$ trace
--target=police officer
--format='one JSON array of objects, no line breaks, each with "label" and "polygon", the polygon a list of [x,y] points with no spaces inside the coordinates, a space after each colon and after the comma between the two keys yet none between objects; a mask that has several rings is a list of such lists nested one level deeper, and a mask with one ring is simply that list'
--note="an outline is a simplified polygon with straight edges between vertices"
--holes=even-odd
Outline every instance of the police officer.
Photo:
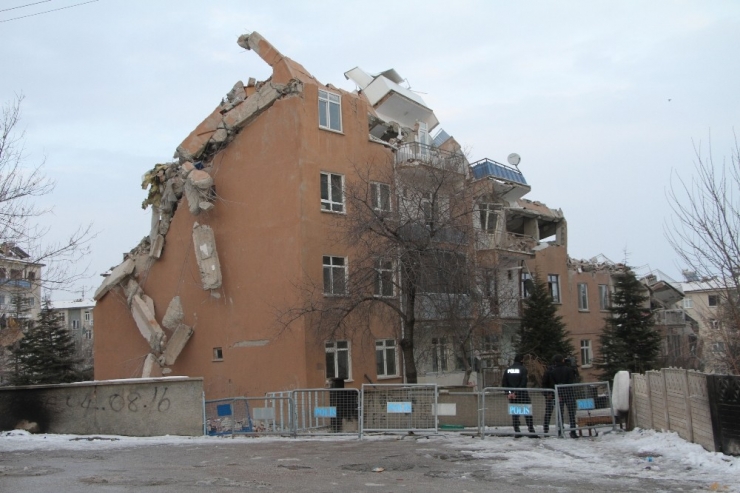
[{"label": "police officer", "polygon": [[[577,383],[576,374],[572,366],[566,363],[562,355],[557,354],[553,358],[553,365],[548,368],[543,378],[542,388],[553,388],[557,385],[565,385]],[[567,406],[570,426],[571,430],[570,434],[571,438],[579,438],[576,432],[575,415],[575,400],[572,388],[567,387],[559,390],[559,404],[561,417],[564,417],[564,406]],[[546,396],[546,408],[543,428],[546,434],[549,430],[549,424],[554,407],[554,396],[548,393]]]},{"label": "police officer", "polygon": [[[528,375],[527,369],[523,364],[523,360],[524,356],[521,354],[517,354],[514,359],[514,364],[509,367],[505,372],[502,379],[502,387],[507,388],[522,389],[527,387]],[[509,391],[507,396],[511,404],[530,404],[531,400],[528,391],[516,390],[514,391]],[[514,414],[512,417],[513,426],[516,433],[520,433],[520,420],[519,415]],[[535,433],[533,422],[533,417],[526,414],[525,419],[530,433]],[[515,435],[515,439],[521,437],[521,435]],[[529,435],[533,438],[537,438],[536,435]]]}]

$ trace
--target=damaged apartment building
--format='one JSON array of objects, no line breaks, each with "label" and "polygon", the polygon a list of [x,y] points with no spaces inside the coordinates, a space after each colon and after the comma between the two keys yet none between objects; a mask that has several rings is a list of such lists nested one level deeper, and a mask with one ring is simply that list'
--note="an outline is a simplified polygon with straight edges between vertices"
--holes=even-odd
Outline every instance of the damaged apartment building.
[{"label": "damaged apartment building", "polygon": [[[482,368],[505,365],[511,357],[527,280],[536,272],[548,282],[555,302],[560,304],[585,370],[591,365],[611,282],[608,270],[574,265],[567,255],[567,226],[562,212],[523,197],[531,191],[513,154],[508,166],[486,158],[470,163],[421,97],[403,86],[403,78],[393,69],[372,76],[358,67],[344,74],[358,88],[351,92],[318,81],[301,65],[285,56],[256,32],[239,37],[238,45],[259,55],[273,70],[269,80],[237,82],[218,106],[177,147],[174,161],[157,165],[144,176],[143,187],[149,190],[143,205],[152,209],[151,231],[108,273],[96,293],[95,379],[183,375],[202,378],[209,398],[324,386],[328,379],[343,379],[349,387],[366,383],[401,383],[404,379],[403,324],[368,311],[367,319],[354,320],[368,330],[322,337],[312,328],[318,317],[306,312],[286,326],[277,322],[286,307],[307,306],[305,286],[317,286],[320,298],[351,296],[356,246],[336,239],[335,232],[351,221],[350,192],[366,171],[369,210],[381,222],[412,201],[409,189],[397,189],[394,182],[401,172],[422,184],[433,170],[444,167],[455,174],[453,189],[468,191],[471,234],[451,235],[440,243],[451,244],[474,238],[462,256],[491,273],[492,278],[456,291],[457,298],[497,298],[476,312],[491,315],[470,340],[470,350],[461,352],[434,309],[421,302],[415,335],[419,382],[461,385],[466,367],[473,383]],[[402,273],[392,257],[379,258],[373,268],[372,295],[400,306],[409,295],[400,289]],[[450,205],[430,191],[417,196],[422,225],[403,234],[421,239]],[[428,285],[450,283],[441,277]],[[469,308],[461,318],[475,317]]]}]

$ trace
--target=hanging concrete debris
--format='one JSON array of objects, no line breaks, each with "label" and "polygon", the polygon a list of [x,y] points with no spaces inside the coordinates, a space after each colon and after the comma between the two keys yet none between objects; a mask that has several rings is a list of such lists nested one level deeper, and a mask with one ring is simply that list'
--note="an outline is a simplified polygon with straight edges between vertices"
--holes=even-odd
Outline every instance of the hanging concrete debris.
[{"label": "hanging concrete debris", "polygon": [[181,352],[194,332],[192,328],[184,324],[179,324],[167,344],[167,346],[159,360],[160,366],[166,366],[173,365]]},{"label": "hanging concrete debris", "polygon": [[151,244],[149,255],[152,258],[159,259],[161,255],[164,244],[164,237],[162,234],[158,234],[155,239]]},{"label": "hanging concrete debris", "polygon": [[184,316],[181,301],[179,296],[177,296],[172,299],[162,320],[162,326],[171,330],[175,330],[181,323]]},{"label": "hanging concrete debris", "polygon": [[101,285],[96,291],[94,295],[94,300],[98,300],[119,283],[133,272],[136,263],[130,258],[125,260],[122,264],[114,268],[111,272],[105,279]]},{"label": "hanging concrete debris", "polygon": [[154,352],[158,353],[162,352],[163,347],[166,337],[165,333],[155,319],[152,302],[150,298],[145,295],[143,296],[133,296],[131,303],[131,312],[138,328],[142,335],[148,342],[150,347]]},{"label": "hanging concrete debris", "polygon": [[208,290],[216,289],[220,287],[222,282],[222,278],[219,261],[216,249],[215,237],[212,228],[206,225],[201,225],[196,222],[193,227],[193,240],[197,262],[199,267],[203,289]]},{"label": "hanging concrete debris", "polygon": [[206,171],[199,169],[195,169],[188,173],[184,186],[184,192],[188,202],[190,212],[194,215],[198,215],[204,208],[209,210],[213,207],[210,201],[214,198],[212,193],[213,179]]},{"label": "hanging concrete debris", "polygon": [[162,377],[162,371],[156,357],[150,353],[145,357],[141,378],[147,378]]}]

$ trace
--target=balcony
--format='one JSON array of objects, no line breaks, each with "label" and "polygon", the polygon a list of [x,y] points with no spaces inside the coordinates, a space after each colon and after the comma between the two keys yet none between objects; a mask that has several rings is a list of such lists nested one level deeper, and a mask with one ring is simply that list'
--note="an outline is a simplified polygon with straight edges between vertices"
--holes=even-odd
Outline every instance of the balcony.
[{"label": "balcony", "polygon": [[685,311],[681,309],[670,309],[668,310],[658,310],[654,312],[654,318],[656,325],[663,326],[681,326],[686,324],[687,322]]},{"label": "balcony", "polygon": [[462,154],[445,151],[429,145],[422,144],[415,142],[400,144],[395,156],[395,163],[398,165],[419,165],[419,164],[431,166],[441,169],[445,169],[459,173],[464,173],[465,165],[465,159]]},{"label": "balcony", "polygon": [[489,159],[485,158],[470,165],[475,179],[479,179],[490,176],[497,179],[526,186],[528,185],[522,173],[515,167],[505,165]]},{"label": "balcony", "polygon": [[9,279],[0,279],[0,286],[11,287],[26,289],[30,289],[32,285],[30,281],[26,280],[18,279]]},{"label": "balcony", "polygon": [[480,234],[477,244],[478,250],[504,250],[512,252],[523,253],[528,254],[532,253],[532,249],[537,245],[537,241],[533,237],[509,232],[502,234]]}]

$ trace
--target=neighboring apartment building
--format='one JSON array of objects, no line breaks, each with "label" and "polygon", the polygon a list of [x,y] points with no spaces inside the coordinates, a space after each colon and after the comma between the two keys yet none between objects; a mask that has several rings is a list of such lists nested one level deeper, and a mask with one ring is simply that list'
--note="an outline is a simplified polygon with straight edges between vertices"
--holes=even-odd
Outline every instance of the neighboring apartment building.
[{"label": "neighboring apartment building", "polygon": [[52,301],[51,306],[52,310],[60,315],[62,321],[70,333],[75,343],[77,351],[76,357],[80,360],[79,367],[81,371],[92,374],[94,360],[93,356],[94,325],[93,312],[95,305],[95,301],[91,299],[77,299],[70,301]]},{"label": "neighboring apartment building", "polygon": [[0,247],[0,385],[7,383],[9,376],[9,371],[7,367],[10,355],[9,350],[16,342],[22,338],[22,328],[25,322],[35,320],[40,310],[41,294],[40,286],[41,272],[43,265],[30,260],[30,255],[13,243],[2,243]]},{"label": "neighboring apartment building", "polygon": [[702,370],[709,373],[733,373],[728,366],[726,351],[728,345],[737,344],[737,331],[727,326],[727,321],[723,322],[722,304],[726,302],[728,290],[716,279],[700,279],[692,272],[684,271],[685,281],[681,286],[685,295],[682,306],[694,323],[699,341],[699,353],[703,367]]},{"label": "neighboring apartment building", "polygon": [[[416,197],[397,183],[412,179],[424,184],[434,169],[446,168],[454,173],[453,188],[471,191],[470,235],[455,234],[440,242],[450,245],[468,238],[469,250],[456,253],[476,260],[478,285],[448,297],[453,300],[486,299],[476,310],[488,316],[476,333],[467,356],[474,370],[508,365],[513,354],[525,281],[536,271],[546,279],[570,329],[585,373],[592,365],[610,287],[610,266],[572,262],[567,255],[567,226],[562,212],[523,198],[531,189],[518,168],[515,155],[507,166],[486,158],[470,164],[454,138],[439,130],[436,116],[419,95],[400,85],[403,79],[392,69],[373,76],[356,67],[345,74],[359,89],[352,93],[318,82],[305,68],[283,55],[256,32],[239,38],[240,46],[254,51],[274,69],[270,80],[237,83],[224,100],[177,148],[176,162],[156,166],[144,178],[153,212],[151,233],[109,273],[96,293],[95,379],[166,375],[203,376],[208,398],[323,386],[328,378],[339,378],[355,388],[366,382],[399,383],[404,379],[398,320],[373,314],[348,322],[365,330],[318,338],[311,315],[296,318],[288,329],[275,321],[282,307],[306,305],[301,286],[315,286],[325,298],[348,296],[356,283],[350,274],[356,268],[358,247],[335,233],[349,223],[347,193],[367,172],[366,194],[373,214],[381,216],[415,201],[421,213],[416,226],[404,232],[411,238],[433,228],[441,216],[451,216],[453,207],[425,192]],[[434,289],[430,287],[416,313],[419,382],[461,385],[465,363],[435,305]],[[379,258],[373,267],[374,297],[403,300],[393,259]],[[450,284],[451,279],[426,279],[427,285]]]}]

